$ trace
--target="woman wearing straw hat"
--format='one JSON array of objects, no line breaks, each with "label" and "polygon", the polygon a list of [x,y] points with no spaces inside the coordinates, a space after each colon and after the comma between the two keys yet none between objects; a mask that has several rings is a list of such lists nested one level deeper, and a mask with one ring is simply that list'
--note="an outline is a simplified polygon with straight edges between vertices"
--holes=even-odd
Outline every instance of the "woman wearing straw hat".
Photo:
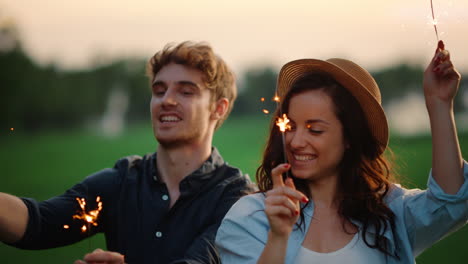
[{"label": "woman wearing straw hat", "polygon": [[435,55],[424,73],[423,87],[431,125],[433,149],[433,162],[427,190],[408,190],[393,182],[389,163],[383,154],[388,142],[388,125],[381,103],[380,92],[377,84],[368,72],[353,62],[342,59],[317,60],[305,59],[289,62],[281,69],[278,80],[278,93],[282,100],[276,116],[286,113],[290,120],[289,127],[285,134],[285,153],[289,163],[284,163],[281,133],[272,121],[271,130],[261,165],[256,174],[260,192],[240,199],[229,211],[217,233],[216,244],[224,264],[237,263],[360,263],[414,263],[416,256],[449,233],[460,228],[468,222],[468,164],[462,159],[457,137],[453,113],[453,101],[460,82],[460,75],[453,67],[448,51],[444,50],[443,42],[439,42]]}]

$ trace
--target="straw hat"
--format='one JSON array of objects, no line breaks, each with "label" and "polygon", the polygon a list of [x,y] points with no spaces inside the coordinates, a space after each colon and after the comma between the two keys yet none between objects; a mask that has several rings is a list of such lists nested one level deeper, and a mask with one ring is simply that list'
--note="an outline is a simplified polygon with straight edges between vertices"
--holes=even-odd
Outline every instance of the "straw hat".
[{"label": "straw hat", "polygon": [[331,76],[354,96],[360,104],[368,122],[371,132],[377,141],[383,146],[382,153],[388,143],[388,126],[386,117],[381,104],[381,96],[379,87],[370,73],[358,65],[348,60],[336,58],[332,58],[325,61],[314,59],[303,59],[292,61],[284,65],[280,71],[277,84],[278,94],[279,98],[284,98],[288,91],[297,80],[306,74],[316,72],[321,73],[325,73]]}]

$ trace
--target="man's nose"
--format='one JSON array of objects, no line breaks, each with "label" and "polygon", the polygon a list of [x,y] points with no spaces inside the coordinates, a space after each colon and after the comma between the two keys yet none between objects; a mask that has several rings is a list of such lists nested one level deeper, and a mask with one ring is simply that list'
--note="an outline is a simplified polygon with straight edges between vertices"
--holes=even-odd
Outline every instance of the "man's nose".
[{"label": "man's nose", "polygon": [[162,104],[166,106],[173,106],[177,105],[177,102],[176,93],[175,89],[168,88],[167,90],[162,98]]}]

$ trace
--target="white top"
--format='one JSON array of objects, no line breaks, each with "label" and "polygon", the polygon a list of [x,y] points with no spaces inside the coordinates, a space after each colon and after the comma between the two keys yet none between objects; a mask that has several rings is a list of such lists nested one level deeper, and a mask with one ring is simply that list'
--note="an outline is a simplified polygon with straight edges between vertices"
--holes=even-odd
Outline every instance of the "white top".
[{"label": "white top", "polygon": [[294,263],[297,264],[333,264],[337,263],[356,264],[373,264],[386,263],[386,255],[377,249],[373,249],[367,246],[361,237],[358,232],[349,243],[342,248],[336,251],[327,253],[321,253],[313,251],[302,246],[299,250]]}]

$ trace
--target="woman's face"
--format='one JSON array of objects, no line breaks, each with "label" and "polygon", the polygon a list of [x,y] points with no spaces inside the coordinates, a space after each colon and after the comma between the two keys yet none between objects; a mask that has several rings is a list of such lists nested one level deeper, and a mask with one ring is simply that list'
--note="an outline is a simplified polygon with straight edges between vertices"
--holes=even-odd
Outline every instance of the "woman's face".
[{"label": "woman's face", "polygon": [[320,90],[309,90],[295,95],[291,98],[288,111],[288,116],[290,120],[291,129],[285,133],[285,137],[288,161],[290,162],[292,172],[296,178],[304,179],[312,181],[316,181],[333,177],[337,179],[338,175],[338,168],[347,145],[344,139],[342,125],[335,113],[334,109],[334,105],[330,96]]}]

